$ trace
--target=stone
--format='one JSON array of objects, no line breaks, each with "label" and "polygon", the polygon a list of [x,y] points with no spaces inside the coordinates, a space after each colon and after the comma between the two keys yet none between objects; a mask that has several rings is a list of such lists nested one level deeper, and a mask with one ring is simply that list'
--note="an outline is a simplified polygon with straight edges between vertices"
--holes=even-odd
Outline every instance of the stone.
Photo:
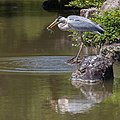
[{"label": "stone", "polygon": [[82,16],[88,18],[93,17],[95,16],[93,15],[98,13],[98,9],[96,8],[91,8],[87,9],[81,9],[80,12],[80,16]]},{"label": "stone", "polygon": [[101,12],[108,11],[112,10],[111,9],[120,7],[120,0],[106,0],[103,4],[100,9]]},{"label": "stone", "polygon": [[99,9],[92,7],[94,8],[82,9],[80,11],[80,16],[87,17],[85,18],[90,18],[94,17],[94,13],[95,14],[101,14],[106,11],[110,11],[111,9],[120,7],[120,0],[106,0],[103,4],[100,9],[100,12],[98,13]]},{"label": "stone", "polygon": [[113,60],[113,63],[115,61],[119,61],[120,63],[120,43],[116,43],[116,44],[107,45],[103,46],[100,50],[100,54],[99,52],[100,55],[109,59]]},{"label": "stone", "polygon": [[86,83],[86,82],[89,83],[87,82],[92,83],[94,83],[98,81],[106,79],[113,78],[113,63],[110,59],[103,57],[99,55],[95,56],[90,56],[83,58],[81,63],[80,64],[78,69],[73,73],[72,74],[72,80],[79,80]]},{"label": "stone", "polygon": [[80,81],[84,83],[94,83],[109,79],[113,79],[114,75],[113,74],[113,65],[115,61],[120,61],[120,44],[114,44],[112,45],[107,45],[101,48],[99,55],[91,56],[84,57],[78,65],[77,70],[74,70],[76,71],[72,73],[71,80],[73,81],[75,80]]}]

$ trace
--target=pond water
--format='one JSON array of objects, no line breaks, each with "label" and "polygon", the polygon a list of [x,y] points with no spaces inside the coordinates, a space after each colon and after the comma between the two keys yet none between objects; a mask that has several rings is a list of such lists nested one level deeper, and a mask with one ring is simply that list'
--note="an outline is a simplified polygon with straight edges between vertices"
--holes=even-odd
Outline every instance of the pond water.
[{"label": "pond water", "polygon": [[[71,73],[75,70],[75,66],[67,64],[66,61],[70,58],[75,55],[77,49],[71,46],[72,42],[69,40],[68,35],[70,33],[60,31],[57,27],[54,29],[54,33],[52,34],[45,29],[58,15],[62,15],[64,13],[53,12],[49,12],[45,11],[41,8],[40,10],[27,10],[23,11],[17,10],[16,12],[12,12],[15,10],[9,9],[12,11],[2,11],[0,15],[0,120],[65,120],[119,120],[120,118],[120,63],[115,63],[114,68],[114,74],[115,78],[112,80],[108,80],[102,83],[90,85],[84,85],[76,81],[71,81],[70,79]],[[89,49],[87,48],[82,51],[82,54],[88,55],[92,54],[96,54],[98,51],[94,49]],[[71,14],[70,11],[65,11],[65,15],[67,14]]]}]

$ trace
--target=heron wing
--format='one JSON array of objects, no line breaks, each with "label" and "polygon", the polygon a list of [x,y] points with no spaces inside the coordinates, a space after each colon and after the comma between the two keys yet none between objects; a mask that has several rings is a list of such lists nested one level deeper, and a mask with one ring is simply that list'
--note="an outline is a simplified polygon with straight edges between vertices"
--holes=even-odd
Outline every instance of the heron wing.
[{"label": "heron wing", "polygon": [[90,20],[84,17],[73,15],[70,16],[68,16],[67,21],[68,19],[68,24],[71,28],[72,29],[79,31],[83,31],[81,32],[88,31],[96,31],[96,26],[99,26]]}]

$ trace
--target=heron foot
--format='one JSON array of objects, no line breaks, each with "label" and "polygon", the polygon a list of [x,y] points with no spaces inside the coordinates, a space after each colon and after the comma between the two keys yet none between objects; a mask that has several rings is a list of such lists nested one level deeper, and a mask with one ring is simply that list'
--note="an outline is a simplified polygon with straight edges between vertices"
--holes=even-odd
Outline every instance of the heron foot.
[{"label": "heron foot", "polygon": [[72,64],[79,64],[81,61],[80,57],[76,57],[76,56],[72,58],[68,60],[67,59],[67,63]]}]

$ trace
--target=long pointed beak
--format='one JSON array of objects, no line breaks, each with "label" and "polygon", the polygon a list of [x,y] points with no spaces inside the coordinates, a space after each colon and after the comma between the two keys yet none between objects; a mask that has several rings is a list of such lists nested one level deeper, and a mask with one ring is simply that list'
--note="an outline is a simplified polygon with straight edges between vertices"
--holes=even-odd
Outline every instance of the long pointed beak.
[{"label": "long pointed beak", "polygon": [[52,29],[55,25],[59,24],[58,23],[56,20],[50,24],[47,28],[48,29]]}]

